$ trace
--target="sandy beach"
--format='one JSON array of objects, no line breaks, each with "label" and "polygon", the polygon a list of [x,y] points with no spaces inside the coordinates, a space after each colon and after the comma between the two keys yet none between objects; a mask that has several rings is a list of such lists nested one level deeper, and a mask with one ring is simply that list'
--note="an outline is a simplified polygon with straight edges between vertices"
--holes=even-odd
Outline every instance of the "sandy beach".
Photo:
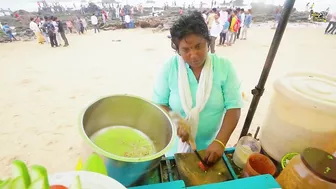
[{"label": "sandy beach", "polygon": [[[29,164],[40,164],[46,166],[51,173],[62,171],[73,170],[81,152],[81,139],[78,133],[78,117],[87,104],[102,96],[113,94],[132,94],[151,99],[152,88],[157,71],[166,60],[175,53],[170,47],[170,40],[166,37],[169,33],[152,33],[153,30],[135,29],[104,32],[95,35],[92,31],[83,36],[75,35],[68,35],[70,46],[66,48],[52,48],[48,45],[38,45],[37,41],[0,44],[0,150],[0,177],[8,176],[10,172],[9,165],[13,159],[20,159],[25,161]],[[324,35],[323,28],[306,28],[290,28],[286,31],[271,71],[264,95],[261,100],[253,121],[251,130],[254,134],[255,127],[262,125],[270,98],[273,92],[272,83],[276,78],[288,71],[297,71],[312,70],[336,75],[336,36]],[[252,28],[246,41],[237,41],[233,47],[217,47],[217,54],[227,57],[233,62],[242,81],[242,89],[248,96],[239,125],[231,139],[229,145],[234,145],[237,140],[244,122],[251,98],[250,91],[257,83],[271,43],[275,30],[264,28]]]}]

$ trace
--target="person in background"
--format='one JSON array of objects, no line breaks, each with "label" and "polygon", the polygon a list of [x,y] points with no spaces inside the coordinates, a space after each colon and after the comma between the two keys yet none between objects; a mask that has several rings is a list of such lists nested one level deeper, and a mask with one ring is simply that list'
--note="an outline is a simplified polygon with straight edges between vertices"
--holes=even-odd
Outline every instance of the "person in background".
[{"label": "person in background", "polygon": [[35,19],[35,22],[38,26],[40,24],[41,20],[39,16],[38,15]]},{"label": "person in background", "polygon": [[41,18],[41,21],[39,25],[40,31],[41,29],[42,35],[43,35],[46,42],[49,43],[50,43],[50,39],[48,35],[45,27],[44,26],[47,20],[47,19],[46,15],[42,20]]},{"label": "person in background", "polygon": [[[241,20],[241,9],[239,8],[235,9],[237,10],[237,14],[236,15],[239,21]],[[234,42],[235,40],[236,42],[236,38],[237,40],[239,29],[236,34]],[[240,34],[240,33],[239,32],[239,34]]]},{"label": "person in background", "polygon": [[86,31],[87,31],[87,27],[88,25],[86,20],[84,16],[83,18],[82,16],[81,21],[83,25],[83,32]]},{"label": "person in background", "polygon": [[69,46],[68,40],[65,33],[64,25],[62,21],[56,18],[56,19],[58,26],[58,31],[60,34],[60,35],[64,42],[65,43],[64,46],[65,47]]},{"label": "person in background", "polygon": [[205,23],[207,20],[207,13],[206,15],[207,11],[205,9],[202,13],[202,15],[204,19]]},{"label": "person in background", "polygon": [[[124,8],[121,8],[120,11],[120,18],[123,23],[124,21],[125,12]],[[154,12],[153,13],[154,15]]]},{"label": "person in background", "polygon": [[115,16],[117,19],[120,18],[120,8],[118,4],[115,9]]},{"label": "person in background", "polygon": [[47,34],[48,34],[51,46],[52,47],[58,47],[58,43],[56,37],[55,28],[52,22],[52,18],[47,18],[45,23],[44,26],[46,28]]},{"label": "person in background", "polygon": [[226,20],[223,26],[223,28],[220,34],[219,46],[225,46],[226,38],[226,36],[228,32],[230,24],[228,20]]},{"label": "person in background", "polygon": [[59,46],[63,45],[61,44],[62,40],[61,33],[60,35],[58,25],[57,18],[58,17],[52,17],[52,24],[54,25],[56,37],[58,43],[58,47]]},{"label": "person in background", "polygon": [[247,14],[245,18],[244,23],[242,23],[244,26],[242,32],[242,38],[240,39],[245,40],[247,39],[247,32],[250,27],[251,27],[252,21],[253,18],[251,13],[251,9],[250,8],[247,12]]},{"label": "person in background", "polygon": [[179,11],[180,16],[184,15],[183,14],[183,8],[181,7]]},{"label": "person in background", "polygon": [[134,14],[134,7],[132,5],[130,12],[131,12],[130,14],[133,18]]},{"label": "person in background", "polygon": [[71,21],[72,20],[68,20],[66,23],[67,28],[70,33],[73,33],[73,25]]},{"label": "person in background", "polygon": [[14,41],[13,40],[17,41],[17,40],[14,35],[13,36],[12,30],[8,25],[7,23],[3,23],[2,28],[2,29],[4,32],[4,33],[8,35],[10,42]]},{"label": "person in background", "polygon": [[236,34],[238,30],[237,25],[239,21],[237,15],[236,17],[237,11],[236,9],[235,11],[233,11],[229,20],[230,25],[229,28],[228,45],[229,46],[230,46],[235,43],[234,42],[236,38]]},{"label": "person in background", "polygon": [[144,8],[142,4],[140,4],[140,13],[143,14],[144,10]]},{"label": "person in background", "polygon": [[[177,129],[177,136],[176,141],[166,156],[172,156],[176,153],[187,153],[196,150],[201,150],[205,149],[204,161],[208,164],[213,164],[222,157],[227,143],[239,120],[242,104],[240,88],[240,83],[233,65],[228,59],[219,56],[215,54],[208,53],[209,49],[210,37],[208,27],[203,20],[203,15],[199,12],[194,12],[190,15],[180,17],[173,25],[170,29],[171,40],[177,53],[164,64],[162,70],[157,74],[157,78],[155,82],[152,101],[168,112],[172,112],[181,116]],[[192,132],[187,132],[184,126],[179,123],[185,123],[190,126]]]},{"label": "person in background", "polygon": [[220,35],[222,28],[222,26],[219,19],[220,15],[220,13],[216,13],[215,18],[215,19],[212,23],[212,25],[210,31],[210,49],[211,53],[215,53],[215,45],[217,37]]},{"label": "person in background", "polygon": [[220,13],[220,19],[219,17],[221,24],[222,25],[226,24],[225,23],[228,19],[228,11],[226,10],[221,10]]},{"label": "person in background", "polygon": [[103,24],[106,24],[107,16],[107,14],[105,10],[102,10],[102,16]]},{"label": "person in background", "polygon": [[129,28],[129,25],[131,20],[130,15],[126,14],[125,17],[125,28]]},{"label": "person in background", "polygon": [[314,2],[313,2],[310,8],[312,10],[314,10],[315,4]]},{"label": "person in background", "polygon": [[272,29],[276,29],[280,20],[281,16],[281,13],[280,8],[277,8],[275,16],[275,19],[274,24]]},{"label": "person in background", "polygon": [[40,29],[38,25],[35,21],[36,19],[32,17],[33,18],[30,18],[31,23],[30,21],[29,27],[34,33],[37,39],[39,44],[43,44],[45,41],[45,40]]},{"label": "person in background", "polygon": [[100,32],[99,30],[98,23],[98,19],[95,15],[94,13],[91,17],[91,23],[93,26],[95,33],[97,33],[97,31]]},{"label": "person in background", "polygon": [[208,14],[207,20],[206,24],[207,23],[209,29],[211,29],[212,23],[215,19],[216,14],[217,10],[216,8],[213,8],[211,12]]},{"label": "person in background", "polygon": [[79,17],[78,16],[79,30],[80,34],[84,34],[84,25],[81,18]]},{"label": "person in background", "polygon": [[240,11],[240,18],[239,16],[240,19],[239,20],[241,24],[237,34],[237,39],[239,39],[240,35],[242,29],[244,29],[245,15],[245,10],[242,8]]},{"label": "person in background", "polygon": [[75,27],[78,34],[81,35],[82,34],[81,31],[81,27],[80,20],[77,16],[74,20]]},{"label": "person in background", "polygon": [[325,30],[325,34],[333,34],[335,32],[336,28],[336,12],[328,14],[328,16],[327,16],[329,19],[329,23],[326,29]]}]

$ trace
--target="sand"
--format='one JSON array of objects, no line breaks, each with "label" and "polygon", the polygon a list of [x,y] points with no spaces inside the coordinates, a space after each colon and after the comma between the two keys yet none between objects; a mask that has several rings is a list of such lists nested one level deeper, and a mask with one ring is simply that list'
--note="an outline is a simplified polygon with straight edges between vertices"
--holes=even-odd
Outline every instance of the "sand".
[{"label": "sand", "polygon": [[[81,152],[81,139],[77,131],[79,114],[87,104],[92,102],[101,96],[120,93],[134,94],[150,99],[154,80],[157,71],[166,60],[174,54],[166,33],[157,33],[153,34],[151,30],[136,29],[134,30],[122,30],[106,32],[95,34],[91,31],[84,36],[68,35],[71,47],[65,48],[52,48],[47,45],[39,45],[36,41],[30,42],[17,42],[9,44],[0,44],[0,85],[1,89],[0,98],[0,177],[6,176],[10,173],[9,164],[14,159],[20,159],[25,161],[29,164],[40,164],[46,166],[50,173],[61,171],[73,170]],[[251,133],[257,126],[261,126],[265,116],[272,91],[272,81],[287,71],[314,70],[336,75],[336,36],[323,35],[323,28],[293,28],[287,29],[276,58],[267,84],[265,93],[261,100],[252,124]],[[217,48],[217,54],[228,57],[235,66],[243,83],[242,87],[246,94],[257,84],[273,35],[275,31],[265,28],[252,28],[249,32],[249,37],[247,41],[239,41],[232,47],[223,47]],[[249,94],[239,124],[228,145],[234,145],[237,140],[248,109],[251,96]],[[115,43],[111,40],[122,40]]]}]

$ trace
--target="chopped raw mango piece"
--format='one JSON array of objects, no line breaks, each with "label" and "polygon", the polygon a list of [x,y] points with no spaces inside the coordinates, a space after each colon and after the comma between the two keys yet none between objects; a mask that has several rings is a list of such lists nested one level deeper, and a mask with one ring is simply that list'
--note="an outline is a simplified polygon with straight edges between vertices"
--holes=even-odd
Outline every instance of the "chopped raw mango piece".
[{"label": "chopped raw mango piece", "polygon": [[7,179],[7,180],[2,181],[0,185],[0,189],[10,189],[11,181],[11,179]]},{"label": "chopped raw mango piece", "polygon": [[47,186],[45,183],[45,179],[44,177],[40,177],[40,178],[34,180],[31,184],[29,188],[30,189],[48,189],[50,188],[48,184]]},{"label": "chopped raw mango piece", "polygon": [[28,187],[26,187],[24,178],[21,176],[20,177],[16,177],[10,184],[10,188],[13,189],[28,189]]},{"label": "chopped raw mango piece", "polygon": [[42,178],[44,179],[43,184],[45,185],[40,189],[48,189],[49,187],[48,174],[46,168],[42,166],[38,165],[33,165],[31,168],[31,173],[30,171],[31,179],[33,182],[38,179]]},{"label": "chopped raw mango piece", "polygon": [[69,189],[82,189],[81,180],[80,182],[80,177],[77,175],[74,183],[70,185],[72,186],[69,187]]},{"label": "chopped raw mango piece", "polygon": [[18,160],[14,160],[12,163],[12,173],[13,179],[14,179],[18,177],[22,177],[23,181],[24,179],[24,184],[25,188],[28,188],[30,186],[31,182],[31,181],[27,166],[26,165],[23,161]]}]

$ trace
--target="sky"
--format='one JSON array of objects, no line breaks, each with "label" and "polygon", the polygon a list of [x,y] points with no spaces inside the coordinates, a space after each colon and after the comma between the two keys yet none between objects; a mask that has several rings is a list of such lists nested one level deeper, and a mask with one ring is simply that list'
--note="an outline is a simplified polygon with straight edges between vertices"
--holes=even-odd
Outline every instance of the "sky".
[{"label": "sky", "polygon": [[[23,9],[30,11],[36,11],[37,9],[37,0],[0,0],[0,8],[5,8],[3,9],[11,8],[12,10]],[[309,2],[311,3],[315,2],[315,10],[318,11],[324,10],[328,7],[330,7],[332,11],[336,11],[336,0],[296,0],[295,7],[299,10],[303,10],[305,9],[305,5]],[[268,4],[283,5],[283,4],[285,0],[245,0],[244,2],[245,4],[249,4],[252,2],[263,2]],[[78,8],[80,4],[80,0],[57,0],[64,6],[69,7],[73,7],[73,3],[75,3]],[[181,5],[185,2],[187,3],[186,4],[194,2],[195,2],[196,6],[201,0],[176,0],[177,4],[181,4]],[[125,3],[126,1],[130,4],[136,4],[140,2],[145,2],[145,0],[118,0]],[[159,6],[163,4],[164,2],[168,2],[170,5],[173,0],[156,0],[156,5]],[[203,0],[201,1],[207,3],[211,4],[211,0]],[[57,1],[55,0],[47,0],[47,2],[51,3]],[[216,1],[220,3],[224,1],[225,0],[218,0]],[[99,0],[92,0],[92,2],[96,2]],[[226,0],[227,3],[231,0]]]}]

